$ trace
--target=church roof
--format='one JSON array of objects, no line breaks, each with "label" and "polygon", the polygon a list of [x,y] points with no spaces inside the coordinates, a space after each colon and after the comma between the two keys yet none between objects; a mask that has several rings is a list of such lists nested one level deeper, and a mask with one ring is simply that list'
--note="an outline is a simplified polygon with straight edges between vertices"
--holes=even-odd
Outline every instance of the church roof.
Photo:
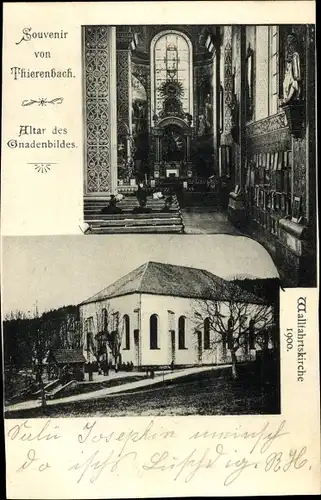
[{"label": "church roof", "polygon": [[262,299],[250,292],[241,288],[237,285],[230,281],[227,281],[205,270],[189,267],[149,261],[137,268],[91,297],[84,301],[80,305],[88,304],[94,302],[135,293],[172,296],[208,300],[227,300],[233,297],[237,297],[237,301],[241,301],[247,303],[264,303]]}]

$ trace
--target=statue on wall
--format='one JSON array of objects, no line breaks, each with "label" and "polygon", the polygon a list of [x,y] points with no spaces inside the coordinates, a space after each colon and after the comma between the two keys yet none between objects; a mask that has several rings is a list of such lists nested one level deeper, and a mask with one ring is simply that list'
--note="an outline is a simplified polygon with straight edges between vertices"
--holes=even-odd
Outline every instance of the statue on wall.
[{"label": "statue on wall", "polygon": [[132,113],[132,129],[134,137],[143,133],[147,133],[147,93],[145,88],[143,84],[136,76],[132,75]]},{"label": "statue on wall", "polygon": [[208,94],[207,95],[204,102],[204,113],[207,127],[211,127],[212,123],[212,107],[211,96],[212,95]]},{"label": "statue on wall", "polygon": [[287,36],[286,59],[285,73],[283,83],[283,100],[282,104],[287,104],[291,103],[300,99],[301,95],[301,73],[300,56],[298,52],[298,43],[296,35],[292,33]]},{"label": "statue on wall", "polygon": [[198,136],[206,135],[211,133],[212,128],[213,124],[213,94],[212,79],[212,75],[210,67],[205,66],[199,74],[199,79],[197,89],[197,97],[199,113],[198,114],[198,130],[197,132]]},{"label": "statue on wall", "polygon": [[254,108],[253,92],[254,82],[254,72],[253,61],[254,53],[249,44],[247,51],[246,60],[246,77],[245,84],[246,106],[246,120],[250,122],[253,118]]},{"label": "statue on wall", "polygon": [[147,103],[142,101],[133,101],[133,124],[134,126],[135,134],[139,134],[145,132],[147,128]]}]

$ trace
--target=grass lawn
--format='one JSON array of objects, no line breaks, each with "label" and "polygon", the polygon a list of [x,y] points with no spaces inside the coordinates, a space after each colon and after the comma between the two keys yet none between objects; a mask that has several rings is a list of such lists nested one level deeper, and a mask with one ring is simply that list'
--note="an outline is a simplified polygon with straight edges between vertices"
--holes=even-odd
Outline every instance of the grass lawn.
[{"label": "grass lawn", "polygon": [[156,386],[129,393],[115,395],[99,399],[47,406],[43,415],[41,408],[5,413],[6,418],[59,417],[142,416],[206,415],[276,414],[280,413],[279,392],[279,383],[274,373],[273,379],[262,384],[258,375],[251,366],[239,366],[239,380],[233,380],[230,375],[230,370],[209,371],[188,376],[183,379],[177,379],[171,382],[160,383]]},{"label": "grass lawn", "polygon": [[[87,382],[80,382],[75,386],[71,387],[66,394],[69,396],[87,393],[100,390],[105,388],[118,386],[124,384],[131,382],[139,381],[145,379],[145,376],[135,375],[130,376],[95,382],[85,383]],[[57,396],[59,398],[64,396],[65,394]]]}]

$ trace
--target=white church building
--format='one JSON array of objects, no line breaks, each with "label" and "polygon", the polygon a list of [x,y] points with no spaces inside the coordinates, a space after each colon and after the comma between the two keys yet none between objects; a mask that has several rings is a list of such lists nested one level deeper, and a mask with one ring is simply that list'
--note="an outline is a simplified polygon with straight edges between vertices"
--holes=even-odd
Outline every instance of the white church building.
[{"label": "white church building", "polygon": [[[122,363],[131,363],[136,367],[142,369],[150,367],[164,368],[226,363],[230,361],[230,352],[226,342],[215,342],[215,332],[212,331],[210,319],[206,316],[207,304],[215,301],[216,304],[222,299],[221,313],[224,321],[228,322],[228,306],[220,296],[222,292],[222,286],[232,294],[236,291],[240,300],[249,305],[248,310],[262,304],[262,300],[255,295],[242,289],[232,282],[226,281],[208,271],[194,268],[149,261],[129,273],[79,305],[80,319],[83,326],[83,350],[86,361],[95,362],[94,350],[90,346],[97,346],[99,336],[106,331],[118,331],[120,342],[119,354]],[[241,349],[236,353],[239,359],[253,358],[257,346],[249,346]],[[271,314],[271,310],[266,304],[266,314]],[[245,318],[245,322],[250,322],[250,314]],[[113,353],[109,353],[110,360]]]}]

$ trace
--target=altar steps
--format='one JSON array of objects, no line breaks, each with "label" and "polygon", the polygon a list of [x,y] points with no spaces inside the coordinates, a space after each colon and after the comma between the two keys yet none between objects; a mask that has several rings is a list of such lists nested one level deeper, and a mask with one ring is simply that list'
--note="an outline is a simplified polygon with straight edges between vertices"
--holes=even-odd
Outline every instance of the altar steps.
[{"label": "altar steps", "polygon": [[147,200],[146,208],[150,209],[150,212],[144,213],[135,213],[134,209],[139,206],[136,197],[128,195],[116,205],[123,211],[121,213],[111,214],[102,213],[102,209],[109,203],[104,200],[85,200],[84,213],[84,219],[89,225],[91,229],[91,234],[111,234],[134,233],[182,233],[184,229],[183,223],[177,197],[173,195],[173,203],[168,211],[162,213],[165,203],[164,199],[154,200],[150,195]]},{"label": "altar steps", "polygon": [[137,226],[109,227],[98,226],[100,227],[93,227],[90,234],[151,234],[149,233],[158,234],[177,234],[183,232],[183,226],[178,224],[170,225],[154,225]]}]

